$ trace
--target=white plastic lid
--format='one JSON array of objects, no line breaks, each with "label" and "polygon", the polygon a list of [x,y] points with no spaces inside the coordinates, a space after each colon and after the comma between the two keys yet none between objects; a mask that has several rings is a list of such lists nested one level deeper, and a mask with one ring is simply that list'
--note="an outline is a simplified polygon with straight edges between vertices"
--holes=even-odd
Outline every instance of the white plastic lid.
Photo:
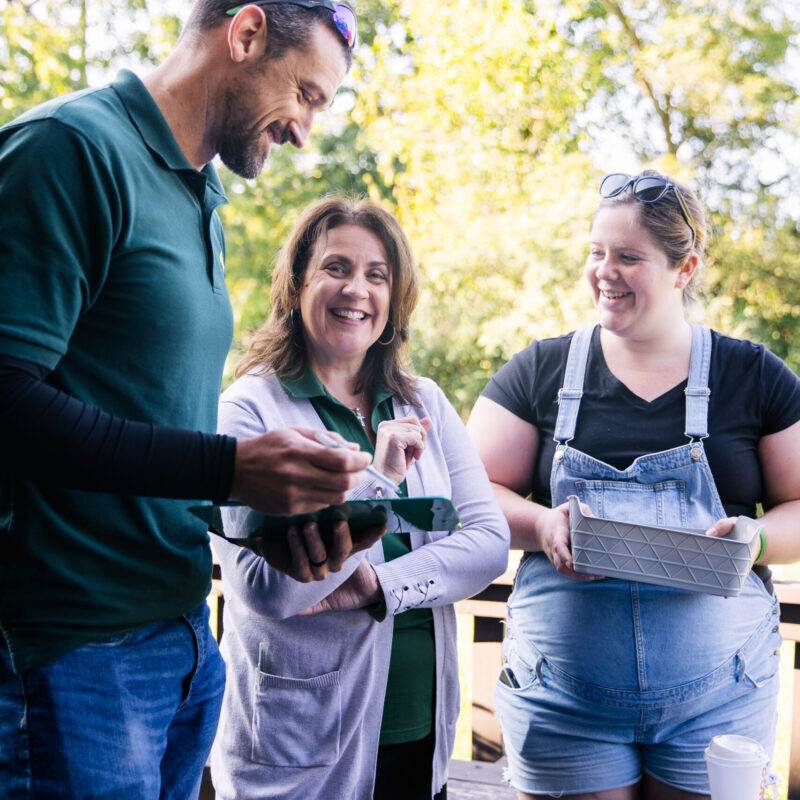
[{"label": "white plastic lid", "polygon": [[720,735],[713,737],[706,751],[707,756],[746,763],[756,762],[765,763],[768,759],[768,753],[758,741],[745,736],[731,734],[727,735]]}]

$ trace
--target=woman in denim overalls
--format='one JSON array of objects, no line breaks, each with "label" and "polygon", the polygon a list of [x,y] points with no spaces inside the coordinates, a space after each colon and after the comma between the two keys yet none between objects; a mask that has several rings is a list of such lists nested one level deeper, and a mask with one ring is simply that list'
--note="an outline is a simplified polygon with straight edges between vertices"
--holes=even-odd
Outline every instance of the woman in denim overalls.
[{"label": "woman in denim overalls", "polygon": [[[577,330],[570,341],[555,423],[549,423],[555,449],[550,470],[550,507],[523,499],[530,490],[538,452],[551,445],[543,430],[504,407],[501,392],[490,386],[476,405],[469,426],[512,529],[512,545],[526,550],[509,603],[503,672],[494,692],[513,783],[522,798],[564,796],[602,800],[695,800],[709,796],[703,751],[716,733],[740,733],[759,740],[771,753],[775,732],[779,635],[777,601],[760,577],[751,571],[738,598],[726,598],[631,581],[576,574],[570,554],[567,497],[577,494],[586,513],[643,524],[700,528],[715,536],[729,532],[733,522],[723,507],[706,455],[712,334],[707,328],[689,325],[684,316],[685,291],[697,267],[705,235],[703,210],[692,193],[651,172],[639,177],[607,176],[600,191],[606,198],[594,218],[586,270],[601,324]],[[590,352],[601,353],[610,375],[643,403],[664,396],[686,381],[683,429],[685,444],[655,452],[637,453],[619,469],[570,444],[576,432],[606,422],[580,410]],[[790,425],[758,441],[758,466],[769,491],[763,501],[770,510],[762,520],[768,537],[761,562],[800,559],[800,547],[792,541],[791,516],[800,513],[800,404],[795,398]],[[618,429],[602,429],[594,435],[613,440]],[[540,382],[546,366],[536,363]]]}]

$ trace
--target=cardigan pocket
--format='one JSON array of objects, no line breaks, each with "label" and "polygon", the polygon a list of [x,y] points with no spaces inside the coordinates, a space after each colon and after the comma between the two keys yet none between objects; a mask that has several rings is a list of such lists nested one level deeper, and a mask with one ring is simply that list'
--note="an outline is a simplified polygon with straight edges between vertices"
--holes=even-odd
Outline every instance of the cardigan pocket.
[{"label": "cardigan pocket", "polygon": [[342,705],[339,670],[315,677],[302,679],[276,676],[258,670],[253,707],[251,759],[256,762],[276,766],[313,767],[332,766],[339,759]]}]

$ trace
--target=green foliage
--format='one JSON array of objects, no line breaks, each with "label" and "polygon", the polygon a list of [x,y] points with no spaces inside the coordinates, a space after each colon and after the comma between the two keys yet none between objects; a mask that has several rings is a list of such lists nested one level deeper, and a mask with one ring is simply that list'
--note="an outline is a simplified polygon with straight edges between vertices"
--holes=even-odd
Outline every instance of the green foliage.
[{"label": "green foliage", "polygon": [[[374,63],[361,97],[362,121],[421,262],[427,287],[415,319],[414,356],[418,370],[438,379],[464,412],[496,366],[534,338],[564,332],[592,317],[580,276],[599,175],[593,159],[597,139],[609,143],[623,154],[694,183],[714,207],[717,234],[711,254],[709,320],[723,329],[765,340],[794,365],[798,362],[796,270],[788,250],[798,230],[777,199],[793,179],[790,165],[781,153],[787,137],[797,146],[797,86],[788,79],[787,47],[800,26],[787,3],[744,0],[665,2],[661,0],[584,0],[451,2],[445,7],[422,0],[406,0],[397,13],[393,42],[401,40],[399,59],[388,41],[377,38],[373,48]],[[761,180],[753,161],[781,166],[771,184]],[[787,278],[774,290],[776,273]]]},{"label": "green foliage", "polygon": [[0,125],[26,109],[53,97],[89,86],[91,77],[104,76],[121,62],[129,66],[152,63],[162,57],[177,36],[179,22],[174,15],[151,15],[144,0],[45,0],[0,0],[0,64],[6,65],[0,74]]},{"label": "green foliage", "polygon": [[0,122],[5,122],[27,107],[36,104],[56,95],[85,86],[85,59],[83,43],[74,39],[75,30],[80,30],[82,8],[76,5],[71,8],[74,28],[52,22],[49,17],[57,3],[27,4],[19,2],[0,5],[0,63],[5,65],[0,86]]},{"label": "green foliage", "polygon": [[[425,291],[415,316],[412,352],[417,370],[440,380],[458,407],[465,411],[496,367],[534,336],[558,332],[587,310],[570,290],[561,290],[566,276],[575,283],[582,255],[589,208],[591,163],[581,151],[583,133],[574,122],[574,109],[588,101],[593,65],[572,47],[567,60],[554,20],[530,14],[523,3],[510,0],[475,4],[469,0],[440,6],[421,0],[408,0],[392,24],[392,36],[375,39],[373,65],[354,113],[360,115],[386,181],[392,184],[400,216],[414,244],[425,278]],[[399,40],[402,58],[395,57],[391,44]],[[584,218],[575,217],[574,208],[584,208]]]},{"label": "green foliage", "polygon": [[[797,75],[790,81],[786,59],[792,36],[798,32],[798,11],[782,0],[685,0],[676,3],[659,0],[595,0],[562,4],[579,24],[568,26],[567,39],[595,53],[609,82],[587,108],[598,129],[610,129],[626,141],[643,160],[655,160],[667,152],[691,169],[701,185],[724,192],[719,202],[729,208],[742,201],[741,192],[758,190],[758,176],[747,156],[766,152],[780,153],[774,134],[784,125],[787,107],[797,103]],[[634,108],[643,115],[646,131],[640,129]]]},{"label": "green foliage", "polygon": [[798,339],[798,323],[800,319],[800,234],[795,224],[787,222],[776,228],[750,227],[732,220],[723,220],[720,224],[720,239],[726,239],[732,243],[710,269],[707,282],[709,298],[708,310],[720,329],[732,335],[763,342],[777,355],[785,360],[796,372],[800,373],[800,343]]},{"label": "green foliage", "polygon": [[[221,170],[231,204],[220,211],[227,230],[228,282],[236,314],[237,340],[231,363],[269,312],[269,277],[277,250],[302,207],[328,192],[366,193],[396,212],[409,234],[424,276],[424,291],[414,319],[412,353],[417,371],[437,380],[462,412],[467,412],[491,373],[533,338],[559,334],[593,318],[581,275],[589,223],[602,170],[655,166],[695,185],[713,210],[713,236],[708,261],[706,318],[722,331],[763,341],[796,369],[800,368],[800,228],[800,189],[798,63],[800,12],[791,0],[459,0],[448,1],[358,2],[361,38],[352,72],[329,114],[323,115],[306,151],[276,151],[260,178],[247,182]],[[160,0],[170,13],[158,13],[155,0],[0,0],[0,122],[51,96],[97,82],[119,65],[145,65],[163,58],[178,34],[177,10],[185,17],[187,0]]]}]

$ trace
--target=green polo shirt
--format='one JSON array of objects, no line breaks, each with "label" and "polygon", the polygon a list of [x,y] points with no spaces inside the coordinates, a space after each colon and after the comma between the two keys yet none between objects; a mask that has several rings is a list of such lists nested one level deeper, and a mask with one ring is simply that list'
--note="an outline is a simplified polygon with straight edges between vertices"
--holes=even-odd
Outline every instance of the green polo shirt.
[{"label": "green polo shirt", "polygon": [[[52,370],[49,381],[73,396],[122,418],[209,432],[216,431],[216,412],[224,361],[232,340],[232,315],[224,278],[224,240],[216,208],[226,200],[213,165],[197,171],[188,163],[149,92],[136,76],[124,70],[110,86],[69,95],[36,107],[0,130],[0,353],[34,362]],[[17,670],[44,664],[70,649],[185,613],[202,602],[210,586],[211,558],[205,525],[185,511],[190,502],[76,491],[12,478],[0,481],[0,623]]]},{"label": "green polo shirt", "polygon": [[[432,731],[435,691],[435,651],[433,617],[430,609],[412,609],[394,617],[393,641],[379,744],[397,744],[420,740]],[[309,399],[325,427],[340,434],[346,440],[358,443],[362,450],[374,454],[374,447],[366,432],[351,409],[345,406],[330,394],[310,368],[301,379],[296,381],[280,381],[292,397]],[[373,398],[372,427],[375,431],[380,422],[394,418],[390,391],[377,388]],[[405,534],[386,534],[382,540],[385,561],[390,561],[411,551],[409,536]],[[407,493],[404,481],[400,491]]]}]

